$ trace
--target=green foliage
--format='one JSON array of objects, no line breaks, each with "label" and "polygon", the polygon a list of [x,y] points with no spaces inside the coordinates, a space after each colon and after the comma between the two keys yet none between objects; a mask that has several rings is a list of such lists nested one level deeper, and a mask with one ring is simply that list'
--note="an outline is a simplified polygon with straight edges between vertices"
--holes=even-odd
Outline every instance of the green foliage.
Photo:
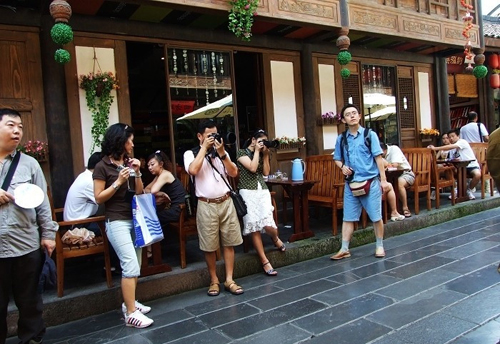
[{"label": "green foliage", "polygon": [[349,77],[351,73],[350,74],[350,70],[346,68],[342,68],[340,72],[341,73],[341,77],[345,79]]},{"label": "green foliage", "polygon": [[483,65],[478,65],[480,66],[475,66],[473,70],[473,73],[476,78],[479,79],[486,77],[488,71],[487,67]]},{"label": "green foliage", "polygon": [[340,65],[347,65],[352,59],[352,55],[346,50],[344,50],[338,53],[340,54],[337,55],[337,59]]},{"label": "green foliage", "polygon": [[57,49],[54,57],[55,61],[61,64],[64,64],[69,62],[71,58],[71,56],[69,52],[67,50],[63,49]]},{"label": "green foliage", "polygon": [[50,33],[53,41],[57,44],[63,45],[68,43],[72,41],[73,39],[73,33],[72,28],[68,25],[64,23],[56,23],[52,28]]},{"label": "green foliage", "polygon": [[230,0],[229,2],[231,6],[229,17],[229,22],[228,26],[229,30],[244,41],[250,41],[250,37],[252,36],[251,30],[253,23],[253,17],[257,15],[256,11],[259,1],[260,0]]},{"label": "green foliage", "polygon": [[92,112],[93,125],[91,129],[91,133],[93,141],[92,143],[91,152],[93,152],[95,147],[100,147],[102,138],[109,124],[109,111],[114,98],[111,94],[111,90],[119,88],[117,78],[110,72],[98,72],[95,74],[91,72],[87,75],[80,75],[80,86],[86,93],[86,101],[88,109]]}]

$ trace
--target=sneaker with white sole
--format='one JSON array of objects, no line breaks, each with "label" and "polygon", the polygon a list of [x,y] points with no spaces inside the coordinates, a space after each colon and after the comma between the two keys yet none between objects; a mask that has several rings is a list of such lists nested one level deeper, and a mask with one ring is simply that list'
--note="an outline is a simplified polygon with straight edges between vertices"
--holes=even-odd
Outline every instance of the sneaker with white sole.
[{"label": "sneaker with white sole", "polygon": [[[138,309],[142,314],[146,314],[150,312],[152,307],[146,306],[137,301],[135,301],[135,305],[137,311]],[[127,312],[127,308],[125,304],[126,303],[122,303],[122,312],[124,315],[125,316]]]},{"label": "sneaker with white sole", "polygon": [[474,200],[476,199],[475,195],[474,195],[472,190],[468,189],[467,190],[467,195],[469,199],[470,200]]},{"label": "sneaker with white sole", "polygon": [[[457,188],[454,188],[455,199],[456,198],[457,198],[458,191]],[[450,201],[452,197],[451,193],[448,197],[449,200],[450,198]]]},{"label": "sneaker with white sole", "polygon": [[137,309],[137,310],[132,313],[128,315],[125,314],[125,322],[126,326],[130,327],[141,328],[145,328],[151,325],[154,321],[143,314]]},{"label": "sneaker with white sole", "polygon": [[431,191],[430,199],[432,200],[436,200],[436,191],[434,190]]}]

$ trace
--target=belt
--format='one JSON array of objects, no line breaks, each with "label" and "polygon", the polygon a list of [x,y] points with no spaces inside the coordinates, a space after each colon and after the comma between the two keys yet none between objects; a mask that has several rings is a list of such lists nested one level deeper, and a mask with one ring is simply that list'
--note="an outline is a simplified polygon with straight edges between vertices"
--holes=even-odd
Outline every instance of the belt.
[{"label": "belt", "polygon": [[230,194],[229,192],[224,195],[220,197],[216,198],[211,198],[198,197],[198,200],[208,203],[214,203],[218,204],[223,202],[227,200],[230,196]]}]

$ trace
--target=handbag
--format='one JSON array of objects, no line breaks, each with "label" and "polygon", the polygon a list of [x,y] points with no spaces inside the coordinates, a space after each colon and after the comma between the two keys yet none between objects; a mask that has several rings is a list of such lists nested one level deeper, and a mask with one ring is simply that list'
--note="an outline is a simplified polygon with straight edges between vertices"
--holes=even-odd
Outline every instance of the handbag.
[{"label": "handbag", "polygon": [[233,189],[222,175],[212,163],[209,158],[207,160],[215,171],[220,175],[230,191],[230,197],[232,198],[234,206],[236,210],[238,217],[243,217],[248,214],[247,213],[247,207],[242,197],[237,191],[233,190]]},{"label": "handbag", "polygon": [[133,223],[135,234],[135,240],[134,244],[136,248],[141,248],[163,240],[164,236],[163,231],[156,212],[155,196],[151,193],[145,194],[135,195],[132,200],[132,205]]},{"label": "handbag", "polygon": [[366,195],[369,193],[371,184],[373,179],[372,179],[360,182],[352,182],[348,183],[349,186],[353,195],[357,197]]}]

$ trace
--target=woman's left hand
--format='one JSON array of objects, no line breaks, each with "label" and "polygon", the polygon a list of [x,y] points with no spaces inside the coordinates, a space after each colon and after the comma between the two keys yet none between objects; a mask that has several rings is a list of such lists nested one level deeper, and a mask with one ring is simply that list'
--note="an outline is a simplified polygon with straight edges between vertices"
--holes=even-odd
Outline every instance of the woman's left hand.
[{"label": "woman's left hand", "polygon": [[135,158],[130,158],[128,162],[128,166],[132,169],[137,173],[139,173],[140,169],[140,160],[139,160]]}]

